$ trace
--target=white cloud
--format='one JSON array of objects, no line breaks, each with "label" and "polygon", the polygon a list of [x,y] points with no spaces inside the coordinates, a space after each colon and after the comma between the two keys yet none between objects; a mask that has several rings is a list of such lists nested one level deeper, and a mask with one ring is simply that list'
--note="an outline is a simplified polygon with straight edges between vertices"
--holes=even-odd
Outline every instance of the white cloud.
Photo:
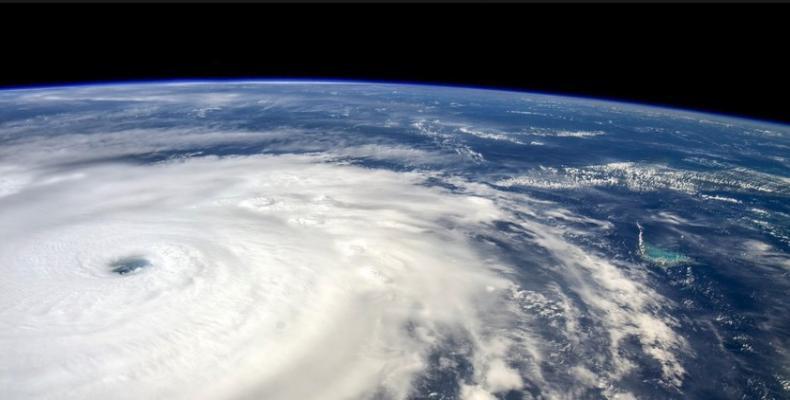
[{"label": "white cloud", "polygon": [[[61,170],[31,168],[33,181],[1,199],[0,263],[8,269],[0,286],[2,345],[11,363],[0,363],[0,392],[5,397],[41,398],[57,392],[63,398],[227,397],[304,398],[320,392],[325,399],[364,397],[382,389],[397,399],[409,396],[415,379],[428,371],[427,356],[459,337],[469,343],[474,374],[457,382],[465,398],[480,398],[523,388],[529,381],[547,395],[561,397],[587,386],[591,377],[582,375],[568,387],[542,374],[540,366],[550,350],[550,343],[535,331],[541,323],[527,316],[537,309],[540,317],[564,321],[554,327],[583,347],[585,339],[575,332],[582,312],[568,294],[581,299],[611,338],[609,357],[616,369],[597,373],[598,378],[615,382],[634,365],[618,351],[618,343],[628,335],[635,335],[649,355],[662,363],[668,384],[679,384],[683,371],[673,352],[684,345],[668,321],[650,311],[663,303],[659,296],[612,264],[565,241],[560,230],[514,217],[513,213],[540,215],[533,206],[545,207],[546,218],[585,221],[548,205],[457,179],[461,193],[421,185],[433,174],[394,172],[330,164],[321,156],[249,156],[245,157],[199,157],[151,165],[93,164]],[[533,296],[522,297],[514,270],[470,242],[470,235],[491,231],[491,223],[501,220],[515,221],[526,229],[543,232],[528,244],[549,250],[563,266],[561,281],[550,282]],[[109,265],[130,256],[146,259],[151,265],[127,276],[113,275]]]},{"label": "white cloud", "polygon": [[[418,186],[423,176],[325,164],[313,157],[194,158],[180,162],[142,166],[106,164],[82,168],[69,180],[50,179],[45,191],[30,185],[3,199],[0,221],[3,225],[1,261],[8,269],[0,294],[5,307],[0,319],[4,334],[0,340],[10,363],[0,364],[2,396],[33,398],[57,392],[64,398],[192,398],[197,394],[221,398],[256,393],[267,398],[298,398],[321,392],[324,398],[357,397],[381,388],[402,399],[409,391],[411,379],[425,368],[424,356],[451,331],[475,334],[482,357],[491,336],[486,321],[510,283],[487,267],[487,262],[471,250],[464,232],[502,215],[490,200]],[[145,258],[151,265],[127,277],[112,274],[109,264],[129,256]],[[515,379],[495,363],[491,377],[495,386],[512,385]],[[410,335],[405,327],[420,328],[421,336]]]},{"label": "white cloud", "polygon": [[496,184],[504,187],[517,186],[524,186],[548,189],[571,189],[614,186],[623,187],[633,191],[646,192],[660,190],[670,190],[697,195],[704,199],[737,202],[737,200],[726,197],[700,194],[704,191],[760,192],[767,193],[788,194],[788,178],[741,168],[733,168],[710,172],[680,170],[664,165],[627,162],[616,162],[606,164],[581,167],[541,167],[518,176],[499,180]]}]

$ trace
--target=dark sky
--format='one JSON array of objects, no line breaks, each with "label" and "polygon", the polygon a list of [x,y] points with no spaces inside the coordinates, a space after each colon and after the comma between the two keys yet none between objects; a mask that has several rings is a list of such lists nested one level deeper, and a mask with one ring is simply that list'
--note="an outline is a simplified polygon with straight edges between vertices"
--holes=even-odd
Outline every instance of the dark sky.
[{"label": "dark sky", "polygon": [[790,122],[788,45],[787,8],[779,5],[569,5],[421,4],[337,5],[317,4],[269,5],[38,5],[3,7],[0,86],[37,85],[91,81],[229,77],[255,77],[330,78],[477,85],[626,100]]}]

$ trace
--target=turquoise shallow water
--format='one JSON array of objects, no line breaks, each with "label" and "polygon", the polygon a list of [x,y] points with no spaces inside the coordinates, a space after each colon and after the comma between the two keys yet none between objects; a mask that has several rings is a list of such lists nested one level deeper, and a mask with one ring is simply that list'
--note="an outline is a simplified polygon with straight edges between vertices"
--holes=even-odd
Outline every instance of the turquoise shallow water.
[{"label": "turquoise shallow water", "polygon": [[643,247],[642,256],[648,261],[664,266],[669,266],[683,263],[687,263],[691,260],[682,254],[664,249],[662,249],[646,243]]},{"label": "turquoise shallow water", "polygon": [[656,264],[663,267],[672,266],[685,263],[688,263],[692,261],[690,258],[678,252],[656,246],[645,241],[644,236],[644,229],[641,225],[637,224],[639,231],[639,241],[638,248],[639,254],[645,261]]}]

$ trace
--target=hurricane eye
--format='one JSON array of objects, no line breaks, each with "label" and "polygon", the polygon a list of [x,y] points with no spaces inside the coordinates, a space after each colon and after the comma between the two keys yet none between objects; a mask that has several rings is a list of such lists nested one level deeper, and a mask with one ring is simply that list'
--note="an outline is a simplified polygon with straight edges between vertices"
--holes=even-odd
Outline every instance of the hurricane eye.
[{"label": "hurricane eye", "polygon": [[113,262],[110,265],[112,272],[121,275],[127,275],[135,273],[151,265],[149,261],[143,258],[137,257],[132,257],[128,258],[124,258]]}]

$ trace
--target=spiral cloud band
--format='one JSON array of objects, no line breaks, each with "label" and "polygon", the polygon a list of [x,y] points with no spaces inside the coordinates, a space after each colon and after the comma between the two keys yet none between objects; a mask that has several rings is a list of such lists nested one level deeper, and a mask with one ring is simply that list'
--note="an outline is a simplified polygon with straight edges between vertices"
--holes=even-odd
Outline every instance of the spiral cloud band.
[{"label": "spiral cloud band", "polygon": [[[607,222],[579,216],[551,202],[469,179],[461,174],[422,168],[403,169],[358,165],[349,158],[426,165],[464,159],[462,152],[444,151],[445,138],[437,150],[411,148],[379,142],[353,144],[341,149],[313,148],[307,152],[282,151],[277,154],[189,154],[146,163],[129,158],[144,154],[250,142],[283,144],[284,137],[305,144],[305,131],[230,132],[224,135],[210,129],[181,132],[133,129],[85,136],[77,133],[29,137],[7,143],[1,151],[0,221],[0,399],[247,399],[437,398],[439,388],[464,399],[488,399],[518,391],[525,397],[575,398],[593,393],[626,399],[635,356],[653,359],[665,388],[679,387],[684,379],[684,367],[677,355],[688,347],[667,310],[673,306],[646,284],[641,270],[605,258],[568,238],[581,225],[593,237],[611,229]],[[518,249],[519,257],[503,256],[502,248]]]},{"label": "spiral cloud band", "polygon": [[[477,195],[461,195],[421,185],[427,176],[329,164],[304,156],[221,158],[210,157],[149,166],[99,165],[66,174],[35,177],[40,183],[4,200],[2,223],[8,233],[2,237],[3,342],[7,344],[2,386],[12,398],[46,397],[51,392],[67,398],[224,398],[228,397],[303,398],[319,392],[323,398],[365,397],[383,391],[399,399],[408,395],[414,378],[427,371],[431,352],[458,339],[467,343],[475,372],[465,391],[495,392],[523,387],[518,371],[507,365],[530,351],[528,331],[509,332],[524,317],[515,300],[527,293],[518,291],[507,266],[474,249],[469,236],[506,216],[493,200]],[[123,276],[111,267],[129,259],[144,260],[146,265]],[[661,338],[655,338],[655,351],[663,352]]]}]

